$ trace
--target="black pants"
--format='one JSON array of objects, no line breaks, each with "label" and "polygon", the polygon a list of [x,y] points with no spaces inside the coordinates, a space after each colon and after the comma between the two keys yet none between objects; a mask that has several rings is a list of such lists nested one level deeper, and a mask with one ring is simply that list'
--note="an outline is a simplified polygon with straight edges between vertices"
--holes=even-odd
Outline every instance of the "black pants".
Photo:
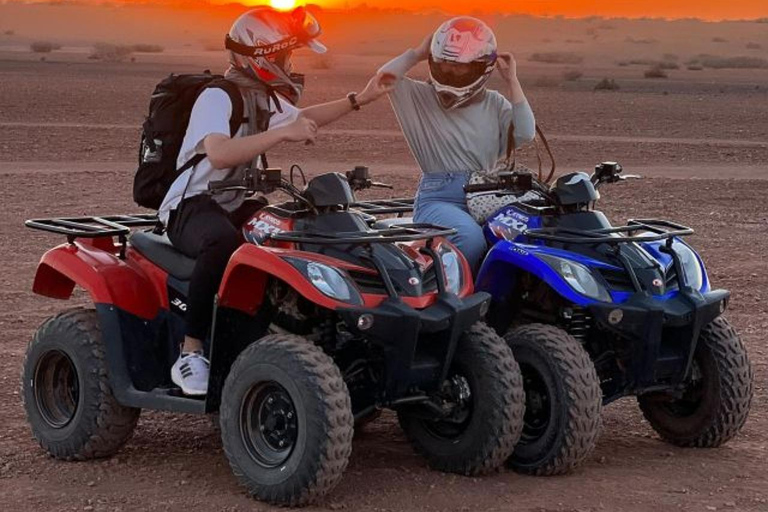
[{"label": "black pants", "polygon": [[191,278],[186,315],[186,335],[201,340],[206,338],[212,322],[213,302],[230,257],[241,244],[240,226],[266,203],[261,200],[248,200],[237,210],[231,213],[225,210],[208,195],[197,195],[182,201],[178,208],[170,213],[167,234],[174,246],[188,257],[197,259]]}]

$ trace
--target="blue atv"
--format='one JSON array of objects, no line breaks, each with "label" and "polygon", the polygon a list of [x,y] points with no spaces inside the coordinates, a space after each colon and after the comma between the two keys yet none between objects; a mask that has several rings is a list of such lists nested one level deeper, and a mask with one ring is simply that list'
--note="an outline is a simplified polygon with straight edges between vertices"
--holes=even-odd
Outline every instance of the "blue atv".
[{"label": "blue atv", "polygon": [[[731,293],[712,289],[701,257],[682,239],[694,233],[690,228],[663,220],[634,220],[615,228],[595,206],[602,185],[624,181],[621,165],[611,162],[598,165],[593,176],[580,172],[563,175],[550,187],[526,172],[501,173],[498,184],[467,185],[467,192],[491,191],[517,200],[490,216],[484,227],[490,249],[477,275],[476,290],[489,292],[494,299],[486,321],[507,339],[520,366],[527,395],[522,439],[507,463],[518,472],[549,476],[571,471],[593,451],[600,429],[601,405],[635,394],[644,417],[664,440],[679,446],[716,447],[733,438],[743,426],[749,411],[753,389],[753,374],[745,348],[736,331],[723,316]],[[403,199],[377,205],[379,212],[401,212],[407,208]]]}]

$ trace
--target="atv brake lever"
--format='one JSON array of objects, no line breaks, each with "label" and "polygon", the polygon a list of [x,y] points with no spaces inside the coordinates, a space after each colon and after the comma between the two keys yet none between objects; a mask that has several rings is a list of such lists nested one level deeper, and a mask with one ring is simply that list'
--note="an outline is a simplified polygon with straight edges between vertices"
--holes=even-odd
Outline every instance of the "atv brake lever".
[{"label": "atv brake lever", "polygon": [[395,188],[391,185],[385,183],[375,182],[371,182],[370,186],[373,187],[390,189],[394,189]]}]

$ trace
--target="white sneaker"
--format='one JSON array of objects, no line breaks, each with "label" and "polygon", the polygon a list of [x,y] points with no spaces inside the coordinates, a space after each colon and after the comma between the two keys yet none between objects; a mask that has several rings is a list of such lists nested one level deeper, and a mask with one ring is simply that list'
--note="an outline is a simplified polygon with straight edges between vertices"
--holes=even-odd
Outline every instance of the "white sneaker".
[{"label": "white sneaker", "polygon": [[171,374],[173,382],[181,388],[184,394],[194,396],[203,396],[207,394],[210,362],[198,352],[182,353],[177,361],[173,365]]}]

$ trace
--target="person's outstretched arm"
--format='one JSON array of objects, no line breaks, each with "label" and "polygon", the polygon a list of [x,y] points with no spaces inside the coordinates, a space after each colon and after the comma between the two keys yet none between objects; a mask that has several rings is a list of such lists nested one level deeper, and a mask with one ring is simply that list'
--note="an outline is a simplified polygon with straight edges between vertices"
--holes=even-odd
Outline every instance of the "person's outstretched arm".
[{"label": "person's outstretched arm", "polygon": [[300,116],[299,118],[283,127],[244,137],[231,138],[225,134],[215,133],[206,136],[203,140],[203,147],[212,166],[217,169],[224,169],[234,167],[252,161],[255,157],[264,153],[279,143],[288,141],[295,142],[307,141],[314,142],[317,132],[317,126],[314,121]]},{"label": "person's outstretched arm", "polygon": [[[354,110],[352,104],[348,98],[338,100],[308,107],[300,110],[303,116],[313,121],[320,127],[335,121],[348,114]],[[364,90],[360,93],[356,95],[356,101],[362,107],[375,101],[392,90],[394,85],[389,77],[384,73],[379,72],[370,80]]]}]

